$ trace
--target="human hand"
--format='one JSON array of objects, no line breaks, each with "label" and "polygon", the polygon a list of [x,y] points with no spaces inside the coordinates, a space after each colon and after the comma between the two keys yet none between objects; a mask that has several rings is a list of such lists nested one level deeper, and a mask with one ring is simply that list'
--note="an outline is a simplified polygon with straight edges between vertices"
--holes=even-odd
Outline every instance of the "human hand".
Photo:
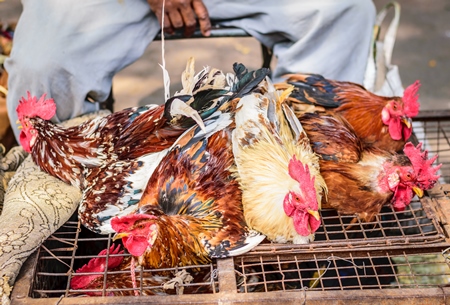
[{"label": "human hand", "polygon": [[211,25],[207,9],[202,0],[165,0],[164,14],[165,12],[164,20],[164,24],[162,24],[162,14],[163,0],[147,0],[152,10],[156,15],[161,25],[166,33],[171,34],[176,30],[184,28],[184,35],[189,38],[193,34],[198,20],[201,32],[205,36],[209,36],[210,34]]}]

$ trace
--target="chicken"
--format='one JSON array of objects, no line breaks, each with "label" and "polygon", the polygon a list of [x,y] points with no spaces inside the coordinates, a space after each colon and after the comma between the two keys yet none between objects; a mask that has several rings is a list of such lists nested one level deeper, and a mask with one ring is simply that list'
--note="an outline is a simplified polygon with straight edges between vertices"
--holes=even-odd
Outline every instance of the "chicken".
[{"label": "chicken", "polygon": [[[163,115],[166,107],[170,106],[172,101],[181,101],[176,97],[164,105],[151,105],[126,109],[113,113],[108,116],[93,119],[76,126],[66,128],[53,124],[50,120],[56,112],[56,105],[52,99],[45,99],[45,93],[39,100],[28,92],[28,97],[21,100],[17,108],[17,112],[23,129],[20,134],[20,142],[24,149],[31,154],[34,161],[41,169],[65,182],[81,188],[81,176],[84,168],[96,167],[106,162],[122,157],[126,158],[126,151],[145,149],[157,152],[169,147],[184,129],[168,124],[168,120]],[[147,135],[146,141],[137,140],[131,148],[116,144],[122,140],[133,136],[131,129],[136,130],[135,123],[139,124],[140,133],[138,138],[142,139],[143,135]]]},{"label": "chicken", "polygon": [[[114,160],[108,163],[103,163],[100,167],[89,168],[84,174],[83,196],[78,210],[80,219],[83,225],[92,231],[102,234],[115,233],[111,226],[111,219],[116,216],[121,216],[129,214],[137,209],[137,205],[148,182],[155,168],[170,149],[165,149],[156,153],[151,152],[138,157],[124,160]],[[221,107],[228,111],[227,102],[239,97],[254,89],[268,73],[267,68],[249,72],[243,65],[237,63],[234,67],[235,74],[228,73],[227,78],[227,86],[220,90],[217,79],[222,79],[221,73],[212,71],[208,74],[202,72],[193,79],[188,80],[194,75],[192,67],[187,70],[183,77],[183,90],[179,93],[195,92],[193,106],[199,108],[195,103],[202,102],[201,114],[205,115],[213,109]]]},{"label": "chicken", "polygon": [[290,85],[294,85],[295,89],[289,100],[296,114],[299,115],[305,111],[312,111],[306,104],[323,107],[344,117],[350,124],[358,137],[362,139],[364,145],[368,145],[392,152],[400,152],[412,133],[411,119],[419,113],[418,93],[420,83],[417,81],[405,89],[403,97],[384,97],[376,95],[368,91],[361,86],[355,83],[329,80],[320,75],[314,74],[291,74],[286,76],[288,81],[276,85],[277,88],[284,88]]},{"label": "chicken", "polygon": [[243,214],[241,195],[238,182],[231,174],[231,168],[234,163],[231,145],[231,134],[229,127],[232,122],[230,113],[218,113],[205,122],[206,134],[197,127],[193,127],[184,134],[160,163],[149,180],[136,212],[125,216],[112,218],[111,226],[117,233],[114,239],[121,238],[125,247],[138,261],[139,265],[148,268],[169,268],[179,266],[198,265],[209,263],[212,258],[224,257],[242,254],[250,250],[261,242],[265,236],[249,230],[246,225]]},{"label": "chicken", "polygon": [[31,153],[34,161],[41,169],[54,176],[81,189],[83,169],[88,168],[99,167],[113,161],[135,159],[146,154],[158,152],[171,147],[177,138],[188,128],[196,123],[203,125],[202,120],[210,115],[225,102],[233,99],[251,89],[268,73],[267,69],[261,69],[255,72],[248,72],[242,64],[235,64],[234,68],[240,79],[226,75],[219,70],[206,67],[194,76],[194,63],[192,58],[188,63],[182,79],[183,89],[170,98],[162,105],[150,105],[125,109],[100,118],[93,119],[77,126],[66,128],[56,125],[49,121],[55,115],[56,107],[53,99],[46,99],[44,95],[38,99],[29,93],[27,98],[22,98],[17,108],[18,117],[21,124],[20,143],[26,151]]},{"label": "chicken", "polygon": [[308,139],[300,124],[294,114],[285,102],[294,87],[281,92],[275,91],[271,82],[268,78],[260,87],[264,94],[254,93],[244,96],[237,106],[235,121],[236,127],[233,133],[233,151],[235,158],[237,175],[240,183],[245,219],[249,227],[266,235],[269,240],[282,243],[291,242],[298,244],[308,243],[314,240],[314,233],[319,227],[321,223],[319,212],[320,202],[325,195],[327,189],[319,170],[318,157],[312,150]]},{"label": "chicken", "polygon": [[[128,254],[124,254],[119,245],[115,246],[114,244],[108,249],[102,250],[96,258],[92,258],[89,262],[77,270],[71,279],[70,288],[76,291],[75,294],[84,294],[90,296],[102,296],[103,288],[105,289],[105,296],[134,296],[139,290],[134,290],[132,275],[130,274],[131,258]],[[169,284],[174,277],[170,274],[164,274],[161,272],[144,270],[136,279],[136,287],[142,287],[142,295],[162,295],[177,294],[177,289],[165,289],[165,284]],[[206,272],[205,269],[195,272],[192,269],[190,273],[184,272],[186,280],[193,280],[197,283],[205,282],[209,282],[211,275],[208,268]],[[183,289],[183,293],[187,294],[212,292],[210,285],[194,285],[185,287],[175,287],[179,289]],[[104,273],[106,273],[106,282],[105,280]]]},{"label": "chicken", "polygon": [[[322,202],[322,207],[336,209],[340,214],[357,215],[364,221],[371,221],[380,211],[383,205],[391,203],[396,210],[401,210],[411,202],[414,192],[421,197],[424,189],[429,188],[437,178],[427,174],[430,182],[420,184],[421,177],[427,173],[435,173],[438,169],[431,167],[432,159],[428,161],[421,159],[421,162],[415,161],[415,157],[420,156],[420,151],[410,149],[411,142],[405,145],[405,150],[409,152],[407,155],[389,152],[375,147],[365,147],[346,120],[333,113],[303,113],[299,119],[310,140],[313,150],[321,156],[320,163],[320,171],[327,184],[329,192],[327,200]],[[415,169],[414,164],[423,170]]]},{"label": "chicken", "polygon": [[[411,142],[407,142],[403,150],[405,155],[408,157],[411,162],[417,177],[415,183],[416,187],[423,190],[428,190],[434,187],[440,177],[437,173],[443,165],[439,164],[433,167],[433,164],[439,156],[437,154],[433,157],[429,159],[427,150],[423,151],[421,150],[422,146],[422,143],[420,143],[415,147]],[[397,210],[404,210],[405,206],[401,205],[393,206]]]}]

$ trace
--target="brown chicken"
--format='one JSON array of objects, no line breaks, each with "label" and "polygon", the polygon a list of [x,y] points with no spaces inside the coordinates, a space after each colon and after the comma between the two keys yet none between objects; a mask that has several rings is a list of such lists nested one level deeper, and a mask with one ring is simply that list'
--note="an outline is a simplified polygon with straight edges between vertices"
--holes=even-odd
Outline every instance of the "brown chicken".
[{"label": "brown chicken", "polygon": [[[73,291],[72,295],[102,296],[104,290],[104,296],[122,296],[145,295],[172,295],[177,293],[181,288],[184,294],[207,293],[212,293],[211,285],[186,285],[186,287],[178,285],[172,288],[168,285],[174,277],[174,275],[161,272],[145,270],[141,273],[139,272],[134,280],[130,272],[131,264],[131,256],[124,254],[119,245],[117,247],[113,244],[108,251],[106,249],[100,252],[96,258],[92,258],[89,262],[77,270],[71,279],[70,286]],[[178,276],[181,280],[184,278],[187,284],[192,282],[197,283],[206,283],[211,281],[211,274],[209,268],[204,268],[200,270],[189,270],[189,272],[179,272],[184,276]],[[142,295],[139,291],[142,286]],[[106,272],[106,282],[104,276]]]},{"label": "brown chicken", "polygon": [[329,80],[320,75],[314,74],[286,74],[287,79],[286,83],[275,84],[277,88],[284,88],[290,85],[294,85],[295,89],[289,100],[294,111],[298,116],[306,110],[311,112],[312,108],[306,105],[322,106],[314,109],[324,108],[339,114],[349,122],[357,136],[362,140],[364,145],[372,146],[392,152],[400,152],[412,133],[411,119],[417,115],[419,111],[418,97],[417,93],[420,86],[418,81],[406,88],[403,97],[386,97],[375,95],[356,83]]},{"label": "brown chicken", "polygon": [[[364,221],[371,221],[380,211],[383,205],[391,203],[396,210],[402,210],[409,204],[415,191],[419,196],[423,196],[423,190],[431,187],[438,177],[434,175],[440,166],[434,168],[430,165],[435,159],[428,160],[421,158],[421,150],[410,150],[411,143],[405,144],[405,150],[409,152],[408,156],[403,154],[392,153],[373,147],[364,147],[352,128],[344,119],[335,114],[327,113],[304,113],[298,117],[310,140],[313,150],[321,156],[320,163],[320,170],[329,190],[327,200],[322,202],[322,207],[333,208],[342,214],[356,214]],[[420,183],[425,175],[428,183]]]},{"label": "brown chicken", "polygon": [[178,266],[197,265],[208,263],[214,258],[231,256],[245,253],[261,242],[266,237],[253,232],[247,228],[244,218],[239,185],[230,170],[234,163],[231,145],[231,133],[228,127],[231,123],[231,114],[219,112],[218,116],[205,122],[206,134],[198,128],[189,129],[177,142],[174,147],[160,163],[151,177],[139,204],[139,210],[127,216],[113,218],[111,222],[112,228],[117,232],[116,239],[121,238],[125,247],[138,261],[144,268],[169,268]]},{"label": "brown chicken", "polygon": [[[20,136],[20,142],[24,149],[31,154],[35,163],[39,165],[41,169],[58,178],[77,187],[81,187],[81,176],[84,168],[97,167],[111,160],[122,158],[134,157],[134,150],[140,151],[144,149],[147,153],[160,151],[171,146],[175,140],[186,129],[168,124],[169,120],[164,115],[165,107],[170,106],[170,102],[162,106],[154,105],[126,109],[110,114],[109,116],[93,119],[76,126],[65,128],[50,122],[56,111],[56,105],[52,99],[46,99],[44,94],[39,100],[28,93],[28,97],[21,100],[17,110],[22,129]],[[136,140],[131,147],[120,143],[129,141],[130,136]],[[180,100],[179,97],[172,100]]]}]

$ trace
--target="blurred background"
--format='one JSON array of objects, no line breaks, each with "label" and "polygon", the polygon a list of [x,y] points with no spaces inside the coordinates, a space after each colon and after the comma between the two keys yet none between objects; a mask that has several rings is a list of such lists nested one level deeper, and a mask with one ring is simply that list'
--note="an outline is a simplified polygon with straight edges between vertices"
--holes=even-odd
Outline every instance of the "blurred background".
[{"label": "blurred background", "polygon": [[[418,79],[423,83],[420,92],[421,109],[425,110],[436,109],[450,109],[450,0],[398,0],[401,6],[401,14],[396,43],[394,49],[392,63],[399,66],[402,82],[405,87]],[[171,93],[180,88],[180,76],[185,67],[187,59],[191,56],[196,57],[196,71],[207,65],[221,69],[227,72],[232,70],[233,62],[242,62],[250,69],[259,68],[262,63],[260,44],[254,38],[213,38],[206,39],[166,41],[166,63],[171,79]],[[115,111],[131,106],[152,103],[161,103],[163,99],[163,86],[161,69],[158,64],[161,63],[161,44],[158,40],[150,45],[141,59],[126,68],[115,76],[113,83],[115,101]],[[20,0],[0,0],[0,22],[14,22],[19,18],[22,6]],[[390,0],[373,0],[378,10]],[[392,15],[388,15],[385,19],[390,20]]]}]

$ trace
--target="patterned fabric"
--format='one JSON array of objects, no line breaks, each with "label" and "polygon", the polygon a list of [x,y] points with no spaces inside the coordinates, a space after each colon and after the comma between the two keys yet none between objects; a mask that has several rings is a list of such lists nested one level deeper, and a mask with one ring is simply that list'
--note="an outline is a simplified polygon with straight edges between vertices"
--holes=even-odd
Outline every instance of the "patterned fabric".
[{"label": "patterned fabric", "polygon": [[[70,218],[77,208],[81,198],[81,191],[43,172],[35,165],[30,156],[25,159],[26,154],[21,147],[15,147],[4,158],[0,153],[0,177],[1,181],[0,192],[0,204],[3,208],[0,217],[0,299],[3,305],[9,304],[9,298],[10,290],[24,262],[46,239]],[[74,125],[98,115],[102,116],[108,114],[108,110],[93,114],[69,120],[65,125]],[[8,186],[4,195],[5,183]],[[12,176],[8,182],[6,176]],[[14,169],[16,172],[12,177]]]},{"label": "patterned fabric", "polygon": [[4,155],[5,151],[4,147],[0,145],[0,216],[3,208],[4,197],[6,189],[8,182],[14,174],[19,165],[21,164],[28,154],[20,147],[14,147],[10,150],[6,156]]}]

